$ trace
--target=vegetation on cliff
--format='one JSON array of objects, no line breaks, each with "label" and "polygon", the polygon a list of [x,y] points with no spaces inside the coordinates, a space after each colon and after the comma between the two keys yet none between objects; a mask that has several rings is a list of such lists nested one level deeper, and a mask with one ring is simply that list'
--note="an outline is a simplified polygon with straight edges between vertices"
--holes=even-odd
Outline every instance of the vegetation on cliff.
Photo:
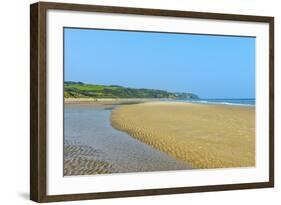
[{"label": "vegetation on cliff", "polygon": [[85,84],[81,82],[66,81],[64,84],[64,97],[67,98],[157,98],[180,99],[198,99],[198,96],[192,93],[169,92],[164,90],[149,89],[139,88],[141,89],[124,87],[116,85],[103,85],[89,84]]}]

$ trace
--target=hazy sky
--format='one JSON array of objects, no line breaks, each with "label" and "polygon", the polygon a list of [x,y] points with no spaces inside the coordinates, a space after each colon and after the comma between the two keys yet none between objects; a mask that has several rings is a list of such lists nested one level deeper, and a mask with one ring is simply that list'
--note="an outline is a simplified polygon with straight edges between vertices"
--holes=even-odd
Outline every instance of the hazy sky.
[{"label": "hazy sky", "polygon": [[110,85],[118,85],[136,88],[148,88],[161,89],[174,92],[191,92],[196,94],[201,98],[255,98],[255,38],[247,37],[216,36],[206,35],[179,34],[121,31],[86,29],[75,29],[65,28],[64,32],[65,69],[65,81],[79,81],[87,83]]}]

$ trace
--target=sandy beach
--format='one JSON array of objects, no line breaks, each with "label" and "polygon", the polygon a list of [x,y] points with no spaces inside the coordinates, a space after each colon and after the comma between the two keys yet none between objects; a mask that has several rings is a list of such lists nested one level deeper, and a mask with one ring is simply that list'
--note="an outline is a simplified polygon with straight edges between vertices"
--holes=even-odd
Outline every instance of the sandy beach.
[{"label": "sandy beach", "polygon": [[144,143],[177,159],[185,162],[195,168],[217,168],[240,167],[246,167],[255,166],[255,107],[239,106],[200,104],[173,102],[145,102],[145,103],[130,105],[124,105],[117,108],[112,111],[111,122],[112,126],[119,130],[124,131]]},{"label": "sandy beach", "polygon": [[65,98],[64,101],[65,104],[76,104],[80,105],[83,104],[90,105],[88,104],[97,105],[103,105],[101,106],[108,105],[113,105],[130,104],[134,104],[141,103],[145,102],[158,101],[157,99],[153,99],[145,98],[141,99],[133,98],[121,98],[123,99],[117,98]]}]

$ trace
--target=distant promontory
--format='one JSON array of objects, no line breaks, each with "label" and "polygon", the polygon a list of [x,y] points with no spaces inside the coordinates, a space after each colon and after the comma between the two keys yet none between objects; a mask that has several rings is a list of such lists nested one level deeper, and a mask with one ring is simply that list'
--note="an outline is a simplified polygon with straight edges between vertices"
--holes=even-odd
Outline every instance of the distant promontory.
[{"label": "distant promontory", "polygon": [[117,85],[105,85],[87,84],[82,82],[66,81],[64,83],[64,97],[67,98],[155,98],[178,99],[200,99],[197,95],[192,93],[178,92],[170,92],[163,90],[139,88],[141,89],[134,88],[130,88]]}]

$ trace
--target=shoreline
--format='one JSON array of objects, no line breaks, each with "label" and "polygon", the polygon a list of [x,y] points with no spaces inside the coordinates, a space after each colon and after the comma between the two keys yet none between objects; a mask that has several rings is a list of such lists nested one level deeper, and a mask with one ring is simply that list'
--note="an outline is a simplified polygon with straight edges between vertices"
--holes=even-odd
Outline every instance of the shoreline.
[{"label": "shoreline", "polygon": [[117,129],[127,133],[138,140],[151,146],[155,149],[162,151],[175,158],[190,164],[195,168],[218,168],[241,167],[248,167],[255,166],[255,108],[250,106],[241,106],[182,102],[163,102],[150,102],[132,105],[124,105],[112,110],[111,121],[112,126]]},{"label": "shoreline", "polygon": [[64,98],[64,103],[67,104],[84,104],[103,105],[115,105],[130,104],[134,104],[147,102],[156,101],[161,101],[158,99],[149,99],[145,98],[141,99],[137,98],[117,98],[119,99],[113,98]]},{"label": "shoreline", "polygon": [[64,176],[83,175],[120,173],[141,172],[161,171],[182,170],[192,169],[192,167],[188,164],[178,160],[134,138],[125,132],[115,129],[111,124],[111,112],[117,107],[123,107],[118,105],[75,104],[67,104],[65,107],[65,117],[64,148]]},{"label": "shoreline", "polygon": [[255,108],[255,104],[241,104],[237,103],[221,102],[215,102],[209,101],[209,102],[203,99],[194,100],[192,99],[182,100],[178,99],[160,98],[64,98],[64,104],[83,104],[104,105],[119,105],[134,104],[143,103],[156,102],[160,102],[175,103],[173,102],[179,103],[183,103],[205,105],[210,105],[227,106],[231,106],[246,107]]}]

